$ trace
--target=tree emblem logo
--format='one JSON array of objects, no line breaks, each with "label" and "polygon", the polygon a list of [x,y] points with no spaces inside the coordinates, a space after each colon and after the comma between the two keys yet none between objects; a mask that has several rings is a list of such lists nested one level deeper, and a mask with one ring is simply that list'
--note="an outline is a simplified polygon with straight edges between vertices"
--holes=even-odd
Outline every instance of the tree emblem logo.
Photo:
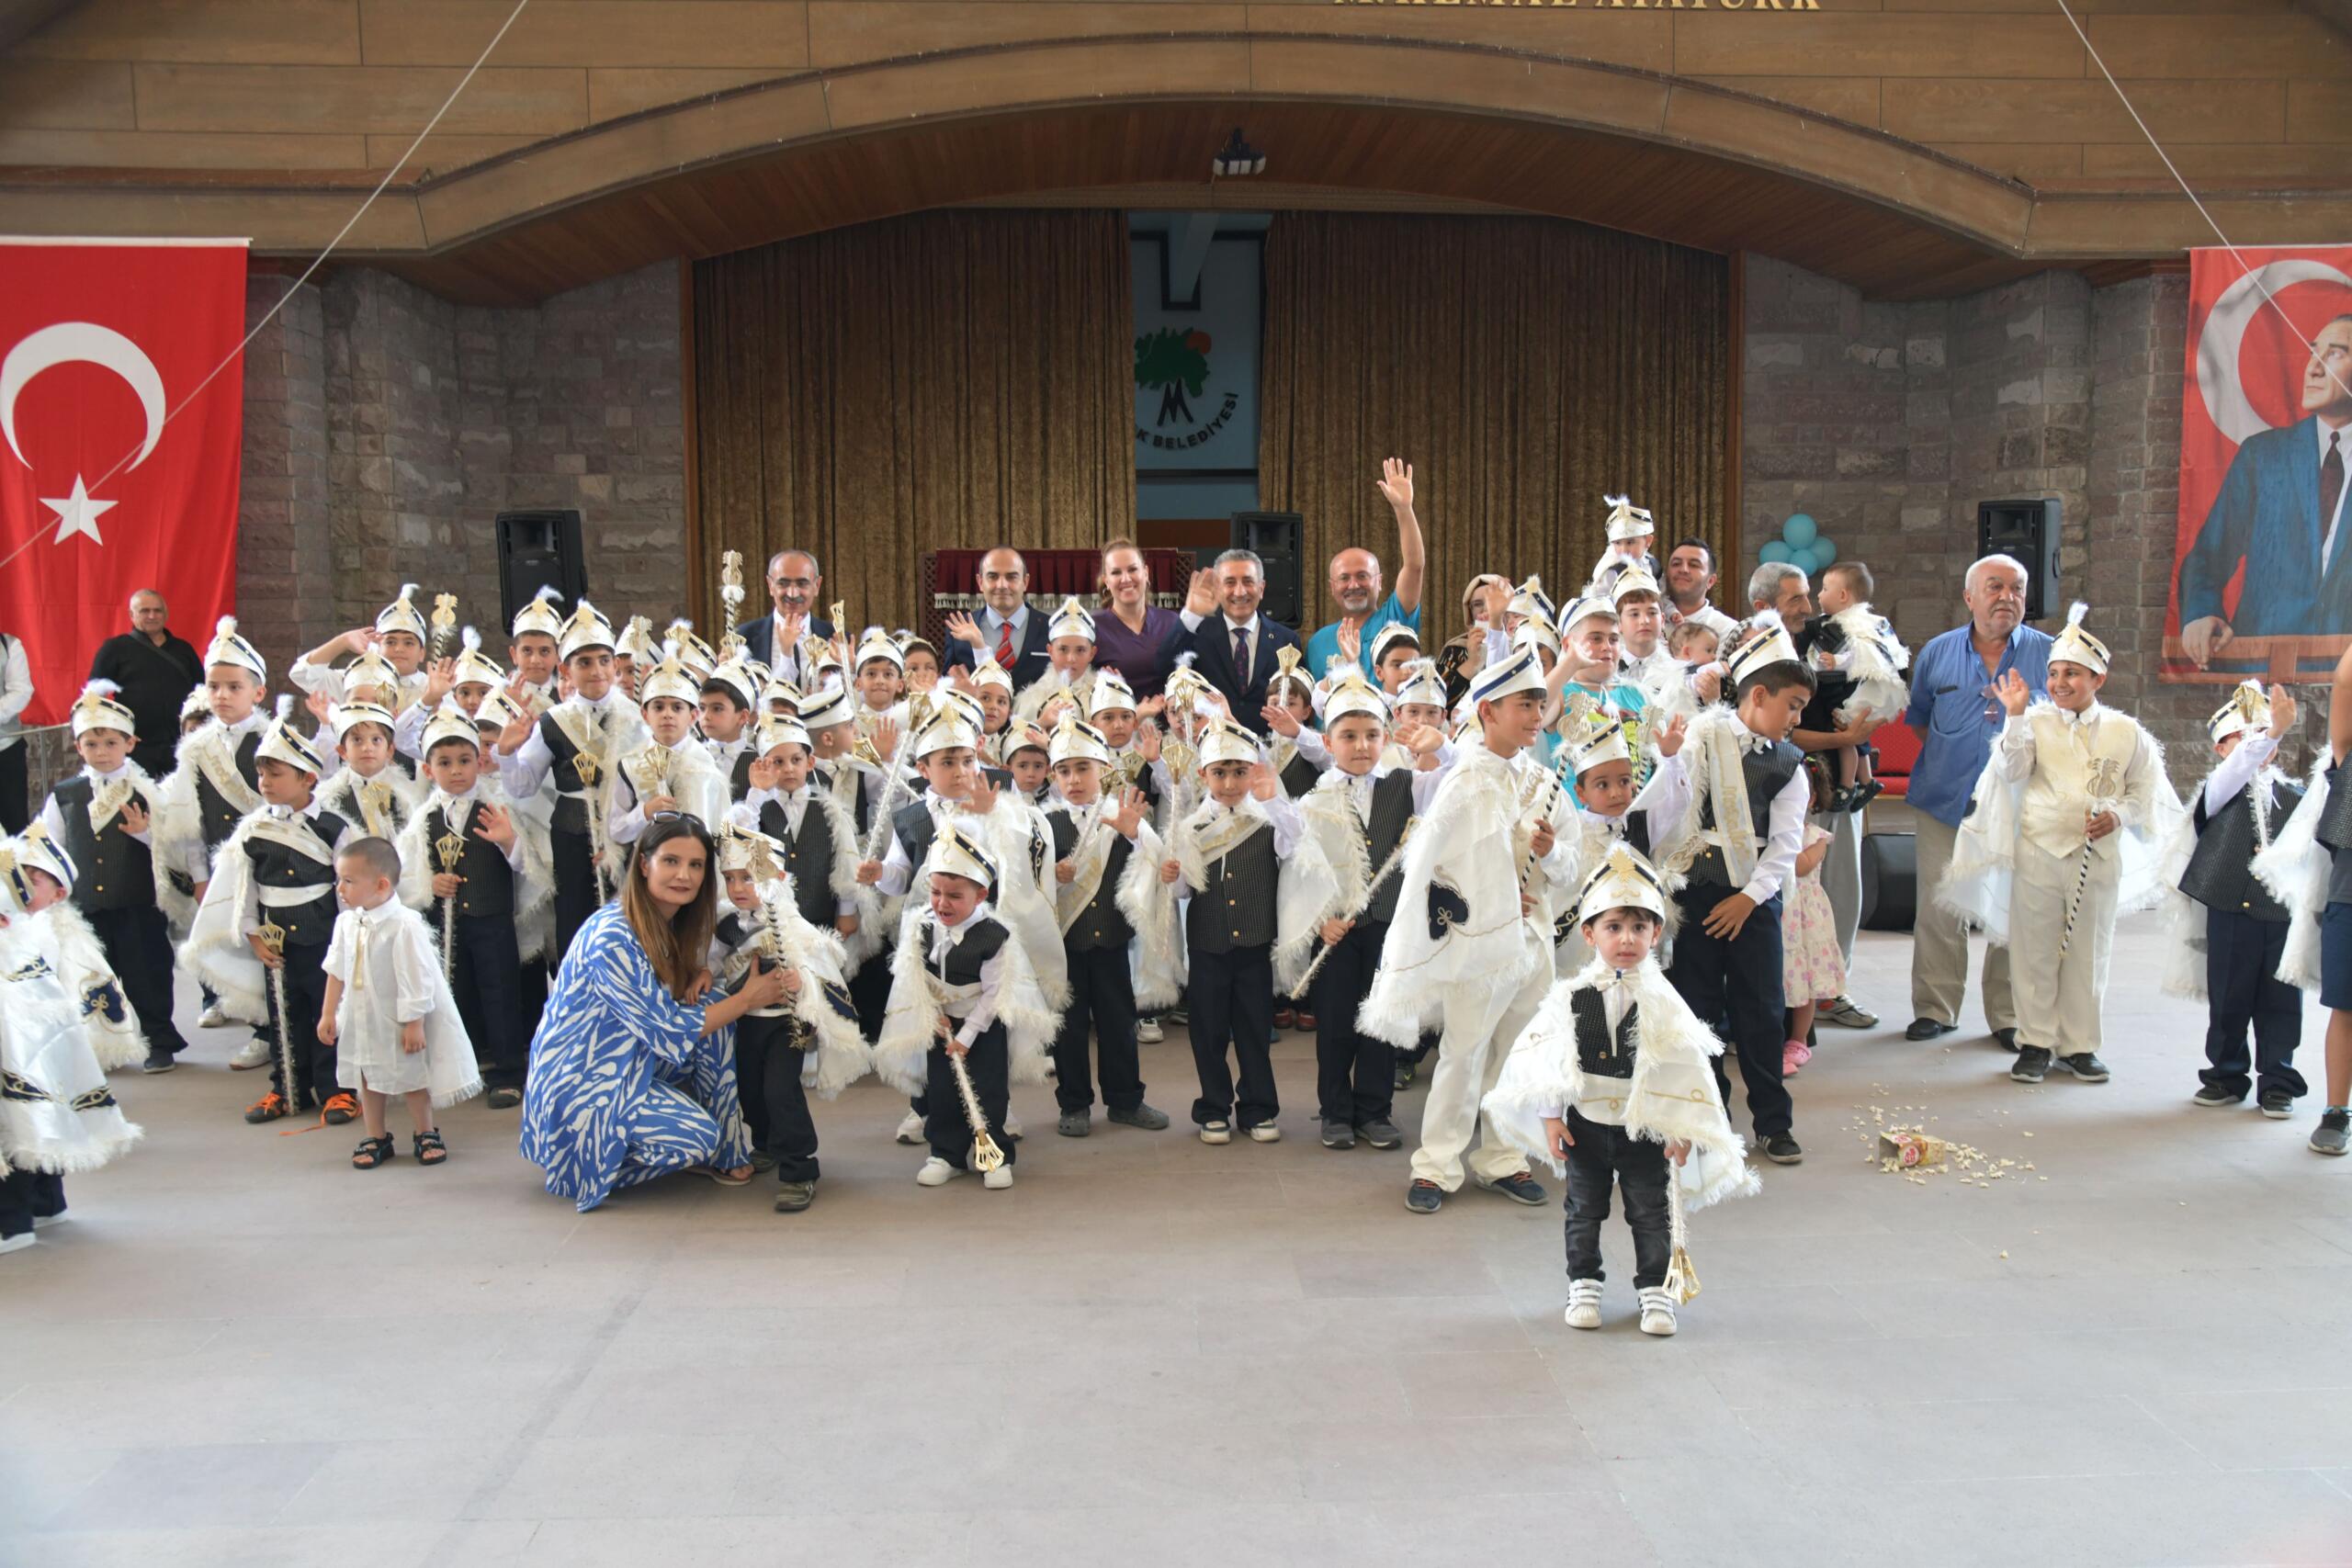
[{"label": "tree emblem logo", "polygon": [[1136,338],[1135,378],[1138,388],[1158,388],[1162,395],[1155,423],[1160,427],[1180,417],[1187,425],[1198,423],[1188,399],[1202,396],[1210,373],[1207,355],[1213,345],[1209,335],[1200,331],[1168,327]]}]

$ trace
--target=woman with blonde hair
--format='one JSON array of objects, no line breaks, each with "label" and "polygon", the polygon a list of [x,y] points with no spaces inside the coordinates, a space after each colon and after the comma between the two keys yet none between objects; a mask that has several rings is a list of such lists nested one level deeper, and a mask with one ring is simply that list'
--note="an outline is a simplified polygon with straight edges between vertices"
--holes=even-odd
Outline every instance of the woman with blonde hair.
[{"label": "woman with blonde hair", "polygon": [[1178,613],[1149,604],[1150,571],[1140,547],[1124,536],[1108,543],[1102,551],[1102,590],[1107,613],[1095,617],[1096,665],[1118,671],[1140,701],[1161,694],[1167,678],[1176,667],[1176,658],[1190,643],[1190,637]]},{"label": "woman with blonde hair", "polygon": [[634,845],[621,894],[588,917],[564,958],[532,1044],[521,1128],[521,1153],[545,1170],[547,1190],[587,1212],[615,1190],[688,1168],[727,1185],[743,1185],[752,1176],[750,1140],[739,1108],[731,1028],[744,1013],[785,1000],[783,968],[754,973],[735,994],[704,1006],[711,977],[706,964],[717,922],[714,843],[706,826],[689,814],[658,814]]}]

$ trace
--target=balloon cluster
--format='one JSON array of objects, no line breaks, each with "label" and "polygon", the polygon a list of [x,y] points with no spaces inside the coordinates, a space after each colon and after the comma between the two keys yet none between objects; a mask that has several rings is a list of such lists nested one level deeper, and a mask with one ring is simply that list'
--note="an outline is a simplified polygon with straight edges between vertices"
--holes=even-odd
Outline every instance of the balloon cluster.
[{"label": "balloon cluster", "polygon": [[1834,542],[1820,533],[1818,523],[1811,515],[1802,513],[1792,514],[1783,524],[1781,537],[1765,543],[1759,549],[1760,561],[1787,563],[1813,575],[1826,569],[1838,558]]}]

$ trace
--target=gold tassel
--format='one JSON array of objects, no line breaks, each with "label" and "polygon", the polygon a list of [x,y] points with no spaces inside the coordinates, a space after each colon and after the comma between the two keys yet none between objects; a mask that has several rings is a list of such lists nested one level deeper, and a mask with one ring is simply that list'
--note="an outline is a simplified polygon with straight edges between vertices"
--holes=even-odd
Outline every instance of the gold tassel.
[{"label": "gold tassel", "polygon": [[1688,1303],[1701,1292],[1701,1285],[1685,1248],[1678,1247],[1674,1250],[1663,1287],[1674,1294],[1679,1303]]}]

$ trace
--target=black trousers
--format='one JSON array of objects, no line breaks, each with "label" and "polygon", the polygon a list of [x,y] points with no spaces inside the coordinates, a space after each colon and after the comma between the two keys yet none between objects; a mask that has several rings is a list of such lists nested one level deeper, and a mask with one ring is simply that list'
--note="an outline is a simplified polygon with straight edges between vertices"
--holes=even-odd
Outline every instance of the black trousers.
[{"label": "black trousers", "polygon": [[1098,1040],[1102,1100],[1113,1111],[1132,1111],[1142,1103],[1144,1095],[1136,1042],[1137,1017],[1125,947],[1069,948],[1065,947],[1071,997],[1052,1046],[1057,1106],[1063,1111],[1088,1111],[1095,1100],[1088,1048],[1090,1027]]},{"label": "black trousers", "polygon": [[[2301,1040],[2303,996],[2300,989],[2275,977],[2289,931],[2286,924],[2258,920],[2240,911],[2208,908],[2206,912],[2209,1010],[2206,1053],[2211,1065],[2199,1075],[2202,1083],[2244,1096],[2251,1087],[2261,1093],[2278,1089],[2298,1099],[2308,1092],[2308,1084],[2291,1062]],[[2249,1080],[2248,1030],[2253,1033],[2255,1077]]]},{"label": "black trousers", "polygon": [[[1785,1038],[1781,925],[1781,898],[1777,896],[1752,911],[1739,935],[1727,942],[1706,933],[1702,923],[1713,907],[1737,890],[1718,885],[1692,884],[1677,895],[1680,917],[1668,978],[1700,1020],[1713,1027],[1718,1020],[1728,1020],[1730,1043],[1737,1056],[1752,1125],[1759,1138],[1788,1133],[1792,1126],[1792,1100],[1781,1079]],[[1715,1073],[1727,1105],[1730,1096],[1723,1056],[1716,1057]]]},{"label": "black trousers", "polygon": [[[965,1102],[944,1045],[935,1043],[928,1052],[925,1130],[931,1154],[961,1169],[967,1167],[975,1141]],[[1003,1130],[1009,1098],[1009,1047],[1004,1025],[995,1022],[974,1040],[964,1060],[992,1140],[1003,1154],[1008,1167],[1016,1161],[1016,1146]]]},{"label": "black trousers", "polygon": [[1635,1288],[1653,1288],[1664,1284],[1671,1257],[1671,1227],[1668,1185],[1672,1174],[1662,1145],[1633,1136],[1625,1129],[1590,1122],[1570,1107],[1565,1119],[1573,1141],[1567,1158],[1566,1224],[1566,1275],[1572,1280],[1603,1280],[1600,1234],[1610,1213],[1612,1179],[1623,1196],[1626,1220],[1635,1243]]},{"label": "black trousers", "polygon": [[526,1032],[522,991],[523,973],[516,931],[511,917],[461,916],[454,918],[451,929],[454,954],[452,989],[487,1089],[521,1089],[525,1084],[529,1036]]},{"label": "black trousers", "polygon": [[[1190,1033],[1201,1092],[1192,1110],[1196,1124],[1236,1120],[1244,1130],[1274,1120],[1279,1111],[1278,1093],[1270,1056],[1273,1007],[1271,944],[1216,953],[1193,951],[1189,988]],[[1238,1108],[1235,1075],[1228,1064],[1228,1052],[1238,1067]]]},{"label": "black trousers", "polygon": [[523,1052],[526,1061],[548,998],[550,965],[546,958],[532,958],[521,964],[518,984],[518,1000],[521,1012],[520,1027],[523,1043]]},{"label": "black trousers", "polygon": [[[288,1040],[298,1082],[288,1086],[284,1080],[285,1050],[274,1051],[270,1066],[272,1087],[297,1111],[306,1110],[339,1091],[336,1079],[336,1048],[319,1042],[316,1032],[322,1012],[325,977],[322,966],[326,946],[289,943],[284,948],[283,977],[287,1016],[281,1020],[274,993],[268,1002],[273,1039],[282,1042]],[[265,977],[266,995],[276,990]]]},{"label": "black trousers", "polygon": [[66,1206],[61,1175],[18,1169],[0,1164],[0,1239],[6,1239],[34,1229],[34,1221],[64,1213]]},{"label": "black trousers", "polygon": [[603,903],[591,837],[551,828],[549,837],[550,856],[555,881],[554,898],[556,927],[555,962],[559,967],[579,929]]},{"label": "black trousers", "polygon": [[148,906],[84,911],[85,918],[97,938],[152,1049],[177,1055],[188,1045],[178,1031],[173,1017],[173,953],[165,918],[159,907]]},{"label": "black trousers", "polygon": [[11,835],[20,833],[29,823],[28,742],[21,738],[0,752],[0,830]]},{"label": "black trousers", "polygon": [[1329,954],[1309,990],[1316,1020],[1318,1111],[1321,1120],[1358,1126],[1389,1118],[1392,1113],[1396,1051],[1385,1042],[1362,1033],[1355,1025],[1360,1004],[1370,988],[1388,929],[1387,922],[1358,920]]},{"label": "black trousers", "polygon": [[802,1080],[807,1027],[791,1015],[769,1017],[751,1015],[739,1021],[735,1040],[739,1093],[754,1149],[775,1156],[780,1183],[814,1181],[819,1179],[818,1137]]}]

